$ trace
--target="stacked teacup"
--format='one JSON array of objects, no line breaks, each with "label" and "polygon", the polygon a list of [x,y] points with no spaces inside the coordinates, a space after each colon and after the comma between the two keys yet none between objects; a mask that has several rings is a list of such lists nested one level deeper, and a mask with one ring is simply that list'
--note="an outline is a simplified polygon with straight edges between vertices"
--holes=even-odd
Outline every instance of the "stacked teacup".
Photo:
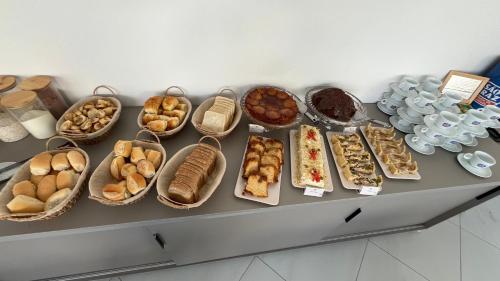
[{"label": "stacked teacup", "polygon": [[438,97],[437,102],[433,104],[433,107],[438,111],[448,111],[454,113],[459,113],[461,112],[457,105],[462,99],[463,98],[459,95],[454,93],[449,92],[442,95],[442,96]]},{"label": "stacked teacup", "polygon": [[437,99],[432,93],[428,92],[422,90],[416,94],[411,95],[404,100],[404,106],[399,107],[397,110],[397,115],[391,116],[389,120],[392,125],[397,129],[405,133],[413,133],[416,125],[424,124],[424,116],[427,115],[432,114],[436,111],[432,105]]},{"label": "stacked teacup", "polygon": [[489,119],[481,124],[481,125],[486,128],[500,128],[500,108],[494,105],[488,105],[483,108],[477,109],[479,111],[486,115],[486,116]]},{"label": "stacked teacup", "polygon": [[414,94],[415,88],[419,85],[418,81],[414,78],[410,76],[403,76],[399,82],[391,83],[390,86],[390,91],[384,93],[381,100],[377,103],[377,107],[383,112],[389,115],[393,115],[397,114],[396,109],[404,105],[404,100],[411,95]]},{"label": "stacked teacup", "polygon": [[432,94],[437,97],[438,97],[442,94],[441,93],[439,89],[442,84],[441,80],[436,77],[432,76],[425,76],[420,83],[420,85],[416,88],[417,92],[424,91],[428,92]]}]

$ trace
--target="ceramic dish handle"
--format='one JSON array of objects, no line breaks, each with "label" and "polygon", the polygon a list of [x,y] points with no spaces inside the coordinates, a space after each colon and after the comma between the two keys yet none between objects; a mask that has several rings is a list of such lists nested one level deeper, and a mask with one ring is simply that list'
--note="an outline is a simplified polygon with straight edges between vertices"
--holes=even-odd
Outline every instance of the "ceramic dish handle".
[{"label": "ceramic dish handle", "polygon": [[218,146],[220,151],[221,151],[221,145],[218,139],[212,136],[205,136],[201,137],[199,141],[198,142],[198,143],[202,143],[202,141],[206,139],[210,139],[216,142]]},{"label": "ceramic dish handle", "polygon": [[[159,143],[160,145],[160,140],[158,136],[154,133],[152,131],[145,129],[141,129],[143,130],[138,131],[135,138],[137,140],[139,140],[139,136],[144,133],[148,133],[149,134],[155,138],[158,144]],[[152,142],[148,140],[147,140],[143,140],[145,141]]]},{"label": "ceramic dish handle", "polygon": [[[61,136],[54,136],[47,140],[46,145],[46,150],[49,151],[50,145],[51,142],[56,139],[62,139],[70,143],[76,148],[78,148],[78,145],[72,140],[68,138]],[[62,147],[58,147],[58,149],[60,148]]]},{"label": "ceramic dish handle", "polygon": [[183,89],[178,86],[174,86],[176,85],[172,86],[171,86],[166,89],[164,93],[165,96],[168,95],[169,91],[173,89],[176,89],[180,91],[180,94],[176,93],[178,94],[172,94],[175,96],[186,96],[186,95]]},{"label": "ceramic dish handle", "polygon": [[368,120],[368,121],[382,126],[386,128],[392,127],[391,126],[391,125],[385,122],[379,120],[373,119]]},{"label": "ceramic dish handle", "polygon": [[236,104],[237,100],[237,95],[235,91],[229,88],[223,88],[218,91],[218,95],[223,95],[225,91],[226,92],[230,92],[229,93]]},{"label": "ceramic dish handle", "polygon": [[100,85],[96,87],[93,92],[93,95],[98,95],[98,90],[102,88],[107,90],[108,91],[112,94],[114,95],[118,95],[117,91],[110,86],[106,85]]}]

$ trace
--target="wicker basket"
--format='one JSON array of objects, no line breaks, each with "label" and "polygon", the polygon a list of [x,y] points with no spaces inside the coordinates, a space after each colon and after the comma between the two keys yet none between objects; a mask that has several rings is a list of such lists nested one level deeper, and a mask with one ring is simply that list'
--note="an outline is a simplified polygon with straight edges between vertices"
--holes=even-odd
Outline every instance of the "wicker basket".
[{"label": "wicker basket", "polygon": [[[216,138],[209,136],[203,136],[197,144],[193,144],[186,147],[177,152],[165,165],[158,179],[157,188],[158,195],[157,197],[158,201],[167,206],[177,209],[190,209],[201,206],[205,202],[208,200],[218,187],[224,175],[226,168],[226,160],[222,152],[220,143]],[[198,201],[192,204],[185,204],[177,202],[169,198],[167,190],[170,183],[173,179],[178,167],[182,164],[184,160],[198,144],[207,138],[213,139],[218,145],[219,150],[217,156],[214,170],[208,177],[204,185],[200,190],[200,197]]]},{"label": "wicker basket", "polygon": [[[97,94],[97,91],[102,88],[108,90],[112,95],[117,95],[117,93],[114,89],[109,86],[104,85],[100,85],[93,90],[93,95],[84,98],[79,101],[71,106],[59,119],[56,124],[56,128],[58,135],[64,136],[80,143],[87,144],[94,144],[99,142],[109,135],[111,127],[118,121],[122,108],[121,102],[116,98],[110,95]],[[99,99],[104,97],[112,102],[117,108],[112,117],[110,122],[103,127],[99,130],[95,132],[87,134],[73,134],[62,132],[61,127],[62,123],[65,121],[64,116],[68,113],[75,111],[81,106],[86,103],[92,101]]]},{"label": "wicker basket", "polygon": [[[11,214],[5,205],[13,199],[12,189],[15,184],[23,180],[29,180],[31,175],[30,168],[30,160],[23,164],[5,186],[0,193],[0,220],[5,220],[21,222],[45,220],[53,218],[63,214],[71,208],[72,208],[81,194],[90,168],[90,160],[88,154],[83,150],[79,148],[75,142],[68,138],[59,136],[55,136],[46,141],[46,151],[52,154],[63,152],[68,152],[74,150],[80,152],[85,157],[86,163],[84,170],[81,173],[74,188],[73,188],[71,193],[65,200],[55,207],[48,211],[44,211],[39,213],[19,213]],[[53,139],[62,139],[70,142],[75,147],[61,147],[53,150],[49,150],[49,146]]]},{"label": "wicker basket", "polygon": [[[177,86],[171,86],[165,90],[164,95],[176,96],[183,103],[187,104],[188,108],[185,116],[182,122],[175,128],[167,131],[161,132],[154,132],[158,137],[164,139],[176,134],[185,126],[190,115],[192,110],[192,105],[189,99],[185,97],[185,92],[181,88]],[[139,128],[144,129],[149,129],[143,123],[144,109],[142,109],[138,116],[137,121]],[[180,91],[180,94],[169,94],[170,89],[176,89]]]},{"label": "wicker basket", "polygon": [[[120,206],[133,204],[144,198],[154,184],[166,162],[167,153],[161,144],[159,138],[152,132],[148,130],[141,130],[136,134],[136,139],[132,141],[133,146],[140,146],[146,149],[153,149],[162,153],[162,161],[153,178],[149,182],[145,189],[144,189],[137,194],[127,199],[120,201],[114,201],[104,198],[102,192],[104,185],[111,183],[118,183],[119,181],[112,177],[110,173],[110,166],[112,161],[115,156],[113,151],[100,163],[91,176],[89,182],[89,191],[90,193],[89,198],[97,201],[103,204],[111,206]],[[147,140],[139,140],[138,137],[143,133],[148,133],[156,139],[156,142]]]},{"label": "wicker basket", "polygon": [[195,129],[202,134],[207,136],[211,136],[216,138],[221,139],[229,135],[236,127],[240,121],[242,114],[241,107],[237,100],[237,94],[233,90],[226,88],[219,90],[218,95],[224,95],[224,92],[229,92],[231,97],[235,103],[235,111],[232,122],[228,129],[223,132],[216,132],[204,129],[201,125],[204,117],[205,112],[214,104],[215,100],[215,96],[208,99],[203,102],[193,113],[191,121]]}]

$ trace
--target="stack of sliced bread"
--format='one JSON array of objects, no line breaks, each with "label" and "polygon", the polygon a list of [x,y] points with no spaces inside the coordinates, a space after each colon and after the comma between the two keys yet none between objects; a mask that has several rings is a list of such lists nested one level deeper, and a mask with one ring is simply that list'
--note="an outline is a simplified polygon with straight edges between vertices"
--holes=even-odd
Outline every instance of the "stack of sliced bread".
[{"label": "stack of sliced bread", "polygon": [[234,100],[221,96],[216,96],[214,103],[205,113],[201,125],[202,129],[209,131],[216,132],[223,132],[227,130],[230,126],[232,124],[236,106]]}]

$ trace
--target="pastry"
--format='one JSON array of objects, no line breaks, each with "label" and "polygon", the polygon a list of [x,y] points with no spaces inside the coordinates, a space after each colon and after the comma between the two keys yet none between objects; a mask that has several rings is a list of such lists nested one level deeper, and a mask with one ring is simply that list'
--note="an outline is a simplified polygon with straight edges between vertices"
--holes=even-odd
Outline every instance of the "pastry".
[{"label": "pastry", "polygon": [[69,189],[73,189],[74,185],[75,186],[78,179],[79,175],[77,174],[72,170],[66,170],[59,172],[56,177],[56,188],[59,190],[68,188]]},{"label": "pastry", "polygon": [[161,105],[162,105],[163,97],[159,96],[153,96],[146,100],[146,101],[144,104],[144,111],[147,113],[154,114],[158,114],[158,111]]},{"label": "pastry", "polygon": [[161,119],[161,115],[155,114],[151,114],[147,113],[143,115],[143,124],[146,124],[150,122],[150,121],[159,120]]},{"label": "pastry", "polygon": [[145,159],[141,159],[137,164],[137,172],[146,178],[152,178],[155,174],[155,168],[152,162],[149,161]]},{"label": "pastry", "polygon": [[125,199],[126,195],[126,187],[122,184],[109,184],[105,185],[102,191],[103,193],[103,197],[110,200],[115,201],[120,201]]},{"label": "pastry", "polygon": [[131,153],[130,158],[130,162],[134,164],[136,164],[141,160],[146,159],[146,156],[144,155],[144,151],[142,147],[133,147]]},{"label": "pastry", "polygon": [[67,153],[67,158],[72,168],[77,172],[82,172],[84,169],[86,165],[86,160],[84,156],[80,152],[75,150],[72,150]]},{"label": "pastry", "polygon": [[60,171],[64,170],[69,168],[70,166],[69,162],[67,158],[67,153],[61,152],[63,153],[58,153],[54,155],[53,156],[51,160],[51,165],[53,170]]},{"label": "pastry", "polygon": [[16,195],[6,206],[12,214],[13,213],[35,213],[42,212],[44,209],[44,202],[32,197],[24,195]]},{"label": "pastry", "polygon": [[296,103],[293,97],[284,91],[280,89],[272,87],[260,87],[254,89],[248,93],[245,99],[245,107],[252,117],[262,122],[270,124],[281,125],[285,125],[294,121],[299,111]]},{"label": "pastry", "polygon": [[127,176],[126,181],[126,186],[128,191],[133,195],[135,195],[141,191],[145,189],[147,184],[145,178],[140,174],[136,172],[137,173],[132,173]]},{"label": "pastry", "polygon": [[124,157],[122,156],[116,156],[112,161],[110,167],[110,173],[113,177],[114,178],[118,180],[121,180],[123,177],[121,173],[122,169],[126,162]]},{"label": "pastry", "polygon": [[179,103],[179,101],[176,97],[172,96],[166,96],[163,100],[162,102],[162,106],[165,111],[172,111]]},{"label": "pastry", "polygon": [[259,165],[270,165],[274,166],[277,170],[279,170],[281,166],[279,158],[275,156],[271,155],[262,155],[260,161]]},{"label": "pastry", "polygon": [[137,172],[137,169],[135,165],[131,163],[127,163],[123,165],[121,170],[120,172],[122,177],[125,178],[130,174]]},{"label": "pastry", "polygon": [[272,183],[277,182],[278,177],[279,173],[278,169],[277,169],[272,165],[262,165],[260,166],[259,167],[259,173],[268,183]]},{"label": "pastry", "polygon": [[167,122],[167,129],[170,130],[175,128],[179,126],[180,122],[180,119],[177,117],[171,117],[166,120]]},{"label": "pastry", "polygon": [[325,177],[324,162],[322,150],[323,148],[321,140],[321,135],[318,129],[315,127],[307,125],[301,125],[297,136],[298,150],[298,168],[299,172],[298,179],[299,185],[303,186],[308,185],[323,188],[325,187]]},{"label": "pastry", "polygon": [[165,111],[164,110],[163,115],[170,117],[176,117],[181,121],[183,120],[186,114],[186,111],[181,110],[177,109],[175,109],[171,111]]},{"label": "pastry", "polygon": [[150,161],[154,166],[155,170],[157,170],[161,164],[162,162],[162,155],[159,151],[153,150],[146,150],[145,152],[146,160]]},{"label": "pastry", "polygon": [[37,187],[37,198],[44,202],[57,190],[56,185],[56,175],[46,175],[40,182]]},{"label": "pastry", "polygon": [[51,168],[51,164],[52,156],[49,152],[44,152],[37,155],[31,159],[30,164],[30,168],[31,174],[36,175],[46,175],[50,172]]},{"label": "pastry", "polygon": [[258,174],[253,174],[248,177],[246,185],[244,191],[249,193],[254,196],[261,197],[268,197],[268,182],[264,179],[266,178],[262,177]]},{"label": "pastry", "polygon": [[114,150],[115,155],[118,156],[129,157],[131,153],[132,149],[132,143],[133,142],[129,141],[120,140],[115,143]]},{"label": "pastry", "polygon": [[45,203],[44,208],[45,211],[48,211],[59,205],[61,203],[67,198],[71,195],[71,191],[69,188],[65,188],[56,192],[49,197]]},{"label": "pastry", "polygon": [[14,197],[18,195],[23,195],[35,198],[36,196],[36,188],[34,184],[27,180],[26,180],[19,182],[14,185],[12,191],[12,193]]},{"label": "pastry", "polygon": [[147,123],[147,127],[151,130],[157,132],[159,132],[166,131],[168,126],[168,121],[164,120],[155,120]]}]

